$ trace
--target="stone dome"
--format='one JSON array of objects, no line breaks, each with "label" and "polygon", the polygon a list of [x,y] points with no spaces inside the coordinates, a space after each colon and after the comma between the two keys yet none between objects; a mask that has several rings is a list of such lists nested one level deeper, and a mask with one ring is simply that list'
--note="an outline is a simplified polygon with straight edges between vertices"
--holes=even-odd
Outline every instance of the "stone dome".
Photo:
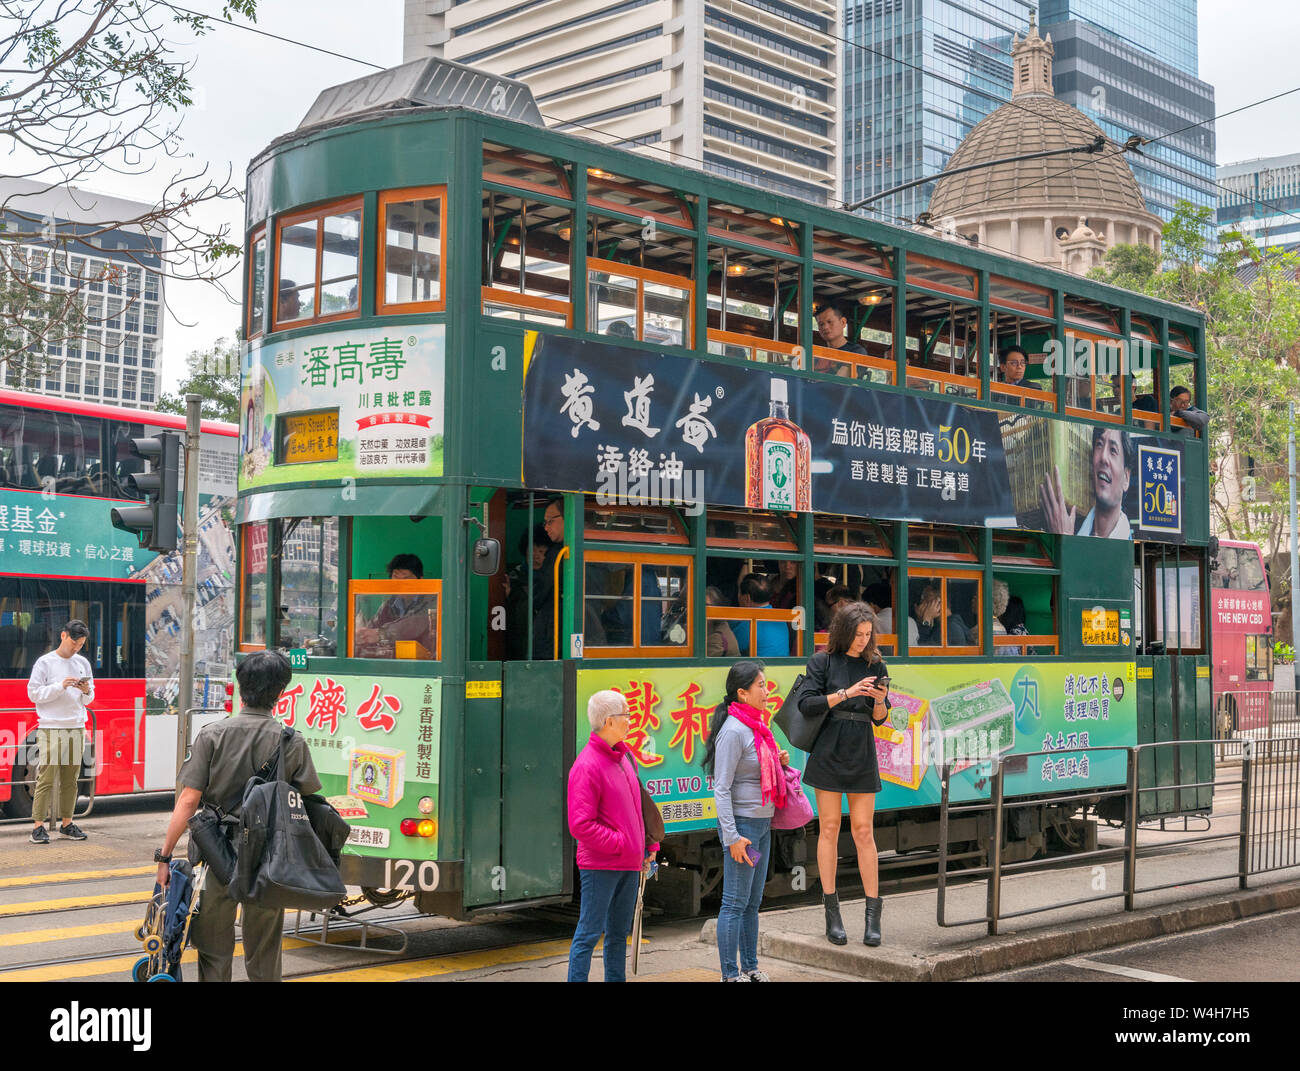
[{"label": "stone dome", "polygon": [[929,226],[956,240],[968,235],[979,244],[1081,274],[1101,262],[1106,246],[1120,242],[1144,245],[1159,251],[1161,220],[1147,209],[1144,195],[1123,153],[1109,140],[1097,154],[1060,155],[1000,164],[959,174],[948,172],[982,162],[1089,144],[1105,134],[1100,127],[1079,110],[1053,96],[1052,84],[1053,47],[1050,36],[1043,39],[1032,21],[1027,35],[1012,39],[1013,97],[976,125],[962,141],[938,179],[928,208]]}]

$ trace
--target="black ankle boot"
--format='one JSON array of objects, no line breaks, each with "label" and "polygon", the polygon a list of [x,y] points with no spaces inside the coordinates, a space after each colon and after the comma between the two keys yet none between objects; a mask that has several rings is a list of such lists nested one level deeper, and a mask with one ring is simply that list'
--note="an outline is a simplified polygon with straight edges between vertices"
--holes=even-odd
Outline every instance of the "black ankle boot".
[{"label": "black ankle boot", "polygon": [[823,894],[823,901],[826,923],[826,938],[835,945],[845,945],[847,941],[847,935],[841,919],[840,908],[837,893]]},{"label": "black ankle boot", "polygon": [[864,939],[864,944],[873,947],[881,945],[881,917],[883,902],[880,897],[867,897],[866,902],[866,923]]}]

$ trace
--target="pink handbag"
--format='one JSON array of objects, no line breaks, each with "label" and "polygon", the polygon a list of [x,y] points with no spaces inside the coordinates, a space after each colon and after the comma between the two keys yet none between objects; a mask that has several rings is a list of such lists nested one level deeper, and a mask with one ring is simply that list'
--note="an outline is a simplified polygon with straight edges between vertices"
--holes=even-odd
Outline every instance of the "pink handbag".
[{"label": "pink handbag", "polygon": [[775,810],[772,820],[771,828],[777,830],[788,830],[801,828],[813,820],[813,808],[803,790],[800,771],[792,766],[785,766],[783,770],[786,782],[786,805]]}]

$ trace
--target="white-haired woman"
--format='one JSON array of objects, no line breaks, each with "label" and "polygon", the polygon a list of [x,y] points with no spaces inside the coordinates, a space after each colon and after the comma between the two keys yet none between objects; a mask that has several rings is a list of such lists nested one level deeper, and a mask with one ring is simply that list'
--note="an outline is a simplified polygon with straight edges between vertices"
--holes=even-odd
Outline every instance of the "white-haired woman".
[{"label": "white-haired woman", "polygon": [[581,893],[580,917],[570,951],[568,981],[587,982],[592,952],[603,933],[605,981],[625,981],[627,938],[632,926],[640,873],[659,846],[648,843],[641,808],[641,787],[629,749],[623,742],[631,728],[626,699],[615,690],[597,691],[588,701],[588,716],[593,732],[568,774],[568,826],[576,841]]}]

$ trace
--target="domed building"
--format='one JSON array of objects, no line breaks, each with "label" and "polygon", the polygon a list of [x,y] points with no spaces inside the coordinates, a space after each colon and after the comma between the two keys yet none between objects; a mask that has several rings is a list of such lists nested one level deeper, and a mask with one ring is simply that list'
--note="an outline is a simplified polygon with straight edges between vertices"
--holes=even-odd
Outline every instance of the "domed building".
[{"label": "domed building", "polygon": [[952,176],[946,172],[972,164],[1092,143],[1104,131],[1083,113],[1052,95],[1053,47],[1050,36],[1042,38],[1032,20],[1026,37],[1013,37],[1012,57],[1014,82],[1011,101],[999,107],[969,131],[937,181],[929,207],[930,224],[945,233],[977,237],[979,246],[1013,254],[1081,275],[1102,262],[1107,248],[1116,243],[1139,244],[1160,251],[1161,220],[1147,209],[1141,190],[1123,154],[1111,143],[1096,154],[1062,155],[1000,164]]}]

